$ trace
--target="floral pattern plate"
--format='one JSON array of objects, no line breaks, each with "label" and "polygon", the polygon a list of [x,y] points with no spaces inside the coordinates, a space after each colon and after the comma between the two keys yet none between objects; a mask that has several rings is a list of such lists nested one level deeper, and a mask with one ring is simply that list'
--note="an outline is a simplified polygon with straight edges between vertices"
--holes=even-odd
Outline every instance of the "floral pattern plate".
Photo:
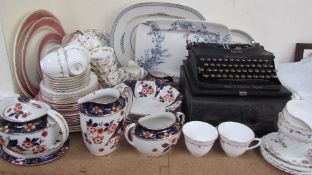
[{"label": "floral pattern plate", "polygon": [[284,164],[284,166],[295,167],[298,169],[311,169],[312,167],[312,148],[311,144],[300,143],[295,141],[289,141],[289,139],[287,139],[279,138],[278,133],[270,133],[262,138],[262,143],[261,147],[266,149],[268,153],[275,157],[276,161],[280,162],[280,164]]},{"label": "floral pattern plate", "polygon": [[183,61],[188,54],[186,48],[187,41],[211,43],[231,43],[231,37],[230,30],[226,26],[219,24],[200,21],[188,20],[175,20],[169,19],[171,20],[156,20],[144,22],[138,26],[137,31],[141,35],[136,35],[135,54],[135,59],[141,67],[150,72],[156,71],[157,72],[174,77],[176,82],[180,74],[179,71]]},{"label": "floral pattern plate", "polygon": [[299,166],[299,168],[293,165],[286,164],[280,160],[278,159],[273,155],[263,146],[260,149],[260,151],[264,159],[269,163],[280,170],[290,174],[303,175],[309,175],[311,174],[311,170],[306,168],[307,169],[301,169]]},{"label": "floral pattern plate", "polygon": [[118,60],[122,66],[127,66],[129,60],[134,60],[134,50],[136,30],[137,26],[141,23],[148,20],[159,19],[187,19],[200,20],[205,21],[205,18],[197,11],[189,7],[181,5],[168,3],[156,2],[149,2],[145,3],[141,3],[130,6],[123,10],[117,17],[114,22],[112,29],[111,40],[111,44],[115,51]]},{"label": "floral pattern plate", "polygon": [[161,81],[129,81],[125,82],[133,91],[134,96],[133,101],[132,107],[130,111],[130,114],[127,119],[131,121],[136,121],[140,117],[156,113],[168,111],[176,111],[180,106],[182,102],[182,94],[176,89],[169,85],[165,81],[159,80]]},{"label": "floral pattern plate", "polygon": [[69,148],[69,138],[60,149],[48,155],[42,157],[26,159],[24,158],[19,158],[12,156],[4,151],[2,147],[0,147],[0,156],[2,159],[7,161],[13,164],[18,165],[24,166],[31,165],[39,165],[43,164],[48,163],[59,158],[65,154]]}]

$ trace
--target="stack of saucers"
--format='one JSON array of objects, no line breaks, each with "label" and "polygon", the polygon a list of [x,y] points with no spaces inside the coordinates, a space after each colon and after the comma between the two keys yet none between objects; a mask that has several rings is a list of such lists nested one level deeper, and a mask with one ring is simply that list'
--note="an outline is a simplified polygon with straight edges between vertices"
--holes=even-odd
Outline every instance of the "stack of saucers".
[{"label": "stack of saucers", "polygon": [[67,122],[68,123],[70,132],[80,131],[79,110],[79,106],[77,102],[78,99],[83,96],[98,89],[98,83],[97,76],[88,69],[87,71],[82,74],[78,76],[69,77],[65,77],[51,78],[43,75],[43,80],[40,84],[40,91],[38,95],[38,99],[50,105],[54,109],[63,115]]},{"label": "stack of saucers", "polygon": [[261,149],[262,156],[271,164],[277,168],[291,174],[312,175],[312,138],[312,104],[309,103],[302,100],[290,100],[286,105],[282,112],[279,114],[278,121],[278,132],[271,133],[267,135],[262,138]]}]

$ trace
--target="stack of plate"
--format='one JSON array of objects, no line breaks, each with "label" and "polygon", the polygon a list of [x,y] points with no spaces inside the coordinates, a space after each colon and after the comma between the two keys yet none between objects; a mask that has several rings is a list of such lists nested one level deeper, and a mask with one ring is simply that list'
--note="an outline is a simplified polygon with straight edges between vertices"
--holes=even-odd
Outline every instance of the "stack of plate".
[{"label": "stack of plate", "polygon": [[80,131],[79,109],[79,105],[77,102],[78,99],[83,96],[98,89],[98,80],[96,75],[88,69],[86,72],[78,76],[61,78],[51,78],[43,75],[43,80],[40,84],[40,91],[37,97],[39,100],[44,102],[50,105],[54,109],[63,115],[67,122],[68,123],[70,132]]},{"label": "stack of plate", "polygon": [[46,53],[57,45],[61,44],[63,36],[65,36],[65,33],[59,20],[51,13],[47,11],[43,10],[39,10],[31,13],[24,18],[20,24],[16,33],[15,39],[14,41],[13,56],[15,76],[19,87],[25,96],[32,97],[36,96],[39,90],[39,84],[41,80],[41,72],[39,64],[40,60]]},{"label": "stack of plate", "polygon": [[260,147],[261,153],[265,160],[271,164],[275,167],[285,172],[292,174],[311,175],[312,173],[312,149],[311,144],[308,143],[298,142],[294,140],[284,138],[279,136],[279,133],[275,132],[276,133],[271,133],[265,136],[261,140],[262,142]]}]

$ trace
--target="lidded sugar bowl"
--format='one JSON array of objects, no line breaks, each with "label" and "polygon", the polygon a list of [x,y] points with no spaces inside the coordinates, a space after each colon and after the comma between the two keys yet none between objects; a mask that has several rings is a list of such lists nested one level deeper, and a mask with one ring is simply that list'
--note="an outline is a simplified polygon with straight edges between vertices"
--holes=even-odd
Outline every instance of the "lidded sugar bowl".
[{"label": "lidded sugar bowl", "polygon": [[24,97],[8,97],[0,100],[0,145],[2,146],[1,150],[6,154],[5,158],[10,157],[10,159],[16,159],[21,160],[39,158],[49,155],[61,149],[68,138],[69,134],[68,126],[64,118],[58,113],[50,108],[47,104]]}]

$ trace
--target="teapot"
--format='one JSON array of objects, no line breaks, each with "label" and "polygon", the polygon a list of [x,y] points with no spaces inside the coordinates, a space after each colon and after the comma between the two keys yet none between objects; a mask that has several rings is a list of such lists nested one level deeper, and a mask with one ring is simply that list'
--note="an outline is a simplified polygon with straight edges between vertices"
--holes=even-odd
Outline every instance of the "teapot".
[{"label": "teapot", "polygon": [[120,141],[123,136],[123,133],[125,122],[126,117],[129,113],[132,103],[133,96],[131,88],[122,83],[118,85],[113,88],[108,88],[99,90],[91,93],[79,99],[78,102],[80,105],[80,120],[82,135],[85,144],[88,149],[93,155],[97,156],[101,156],[106,155],[112,152],[118,148]]},{"label": "teapot", "polygon": [[68,126],[64,118],[60,114],[53,110],[46,104],[38,101],[32,100],[27,97],[8,97],[0,100],[0,143],[4,151],[13,156],[23,158],[31,158],[40,157],[48,154],[63,146],[69,135],[69,131]]}]

